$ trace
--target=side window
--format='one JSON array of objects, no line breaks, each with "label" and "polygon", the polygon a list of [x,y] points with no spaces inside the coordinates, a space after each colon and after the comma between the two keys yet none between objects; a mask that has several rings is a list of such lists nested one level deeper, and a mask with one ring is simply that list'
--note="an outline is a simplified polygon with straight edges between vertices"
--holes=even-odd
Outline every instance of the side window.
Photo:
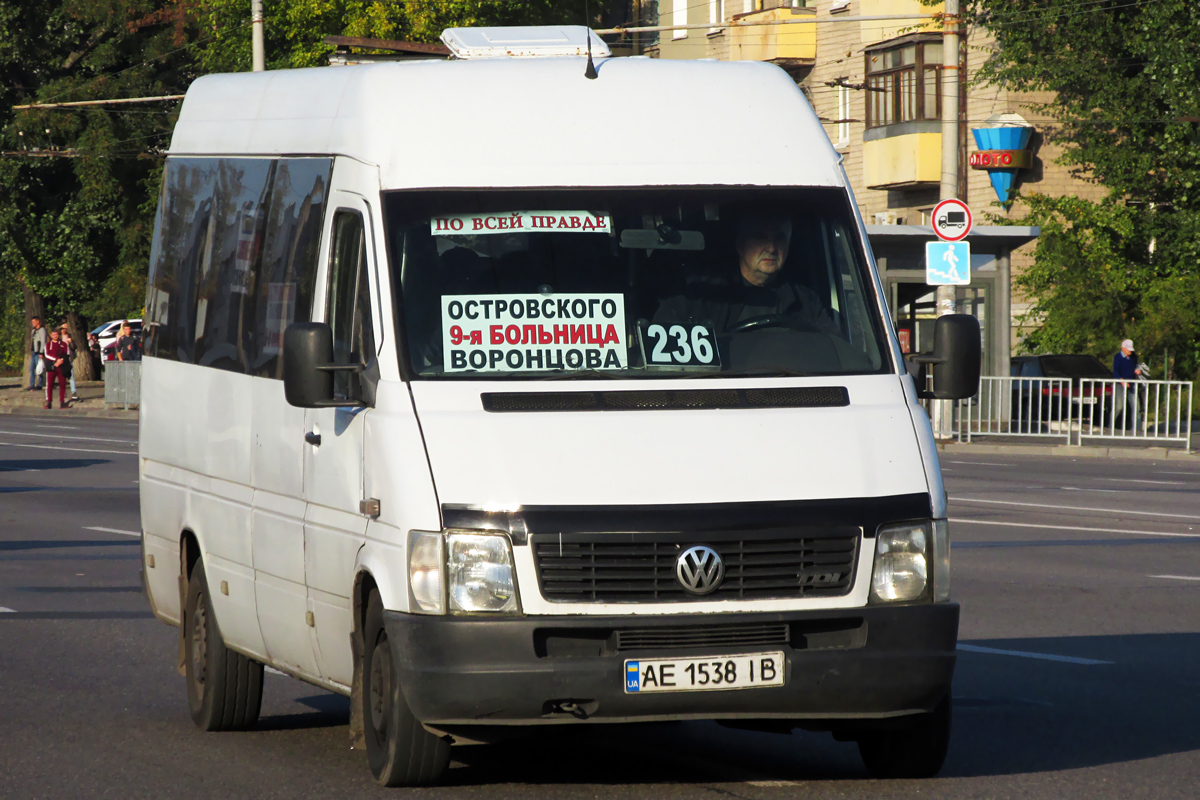
[{"label": "side window", "polygon": [[1032,359],[1021,364],[1021,377],[1041,377],[1041,371],[1038,363],[1036,359]]},{"label": "side window", "polygon": [[[339,210],[334,218],[332,243],[326,306],[326,319],[332,330],[334,363],[368,365],[375,355],[375,341],[372,323],[368,273],[368,263],[362,215],[355,211]],[[352,376],[349,372],[334,372],[334,394],[340,397],[351,397]]]}]

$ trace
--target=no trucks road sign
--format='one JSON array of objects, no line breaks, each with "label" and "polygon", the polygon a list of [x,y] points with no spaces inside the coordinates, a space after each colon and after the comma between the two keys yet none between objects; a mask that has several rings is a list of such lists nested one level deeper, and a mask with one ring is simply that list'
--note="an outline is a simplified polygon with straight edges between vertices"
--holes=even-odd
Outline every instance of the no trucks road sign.
[{"label": "no trucks road sign", "polygon": [[948,199],[941,202],[934,208],[932,216],[932,226],[935,233],[942,241],[955,242],[962,241],[970,233],[973,223],[972,213],[967,205],[958,199]]}]

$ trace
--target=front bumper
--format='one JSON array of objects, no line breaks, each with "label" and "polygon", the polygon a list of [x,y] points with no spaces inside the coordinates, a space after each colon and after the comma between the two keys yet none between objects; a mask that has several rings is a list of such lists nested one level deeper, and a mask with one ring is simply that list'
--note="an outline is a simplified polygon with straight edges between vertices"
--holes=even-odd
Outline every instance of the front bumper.
[{"label": "front bumper", "polygon": [[[783,719],[821,721],[882,719],[930,711],[949,693],[955,661],[959,607],[951,602],[824,611],[648,617],[604,616],[481,618],[426,616],[385,611],[385,622],[406,699],[416,717],[430,726],[644,721],[690,719]],[[624,660],[781,651],[786,654],[785,686],[726,691],[625,694]],[[694,628],[698,632],[711,625],[758,625],[787,623],[788,643],[637,649],[620,649],[621,631]]]}]

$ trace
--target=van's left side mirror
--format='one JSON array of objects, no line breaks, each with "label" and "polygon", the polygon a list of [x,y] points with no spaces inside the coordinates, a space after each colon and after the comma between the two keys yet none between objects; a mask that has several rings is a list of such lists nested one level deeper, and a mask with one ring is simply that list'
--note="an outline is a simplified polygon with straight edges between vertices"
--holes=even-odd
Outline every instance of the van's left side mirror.
[{"label": "van's left side mirror", "polygon": [[283,348],[283,374],[285,397],[289,405],[305,408],[360,406],[365,404],[358,399],[335,399],[333,373],[337,371],[362,372],[362,367],[358,365],[334,365],[333,360],[332,330],[327,323],[305,322],[292,324],[285,330]]},{"label": "van's left side mirror", "polygon": [[976,317],[964,314],[954,314],[938,317],[935,324],[933,353],[910,356],[909,361],[918,364],[932,366],[933,374],[933,388],[931,392],[918,392],[922,398],[939,399],[964,399],[974,396],[979,388],[981,372],[982,348],[980,326]]}]

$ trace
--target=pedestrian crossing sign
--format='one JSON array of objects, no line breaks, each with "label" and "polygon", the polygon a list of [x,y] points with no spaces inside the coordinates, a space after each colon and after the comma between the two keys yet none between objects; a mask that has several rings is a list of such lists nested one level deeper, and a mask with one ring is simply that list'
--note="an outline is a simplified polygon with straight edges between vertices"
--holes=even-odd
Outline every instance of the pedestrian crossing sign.
[{"label": "pedestrian crossing sign", "polygon": [[964,241],[956,242],[939,241],[926,243],[926,285],[968,285],[970,281],[970,244]]}]

